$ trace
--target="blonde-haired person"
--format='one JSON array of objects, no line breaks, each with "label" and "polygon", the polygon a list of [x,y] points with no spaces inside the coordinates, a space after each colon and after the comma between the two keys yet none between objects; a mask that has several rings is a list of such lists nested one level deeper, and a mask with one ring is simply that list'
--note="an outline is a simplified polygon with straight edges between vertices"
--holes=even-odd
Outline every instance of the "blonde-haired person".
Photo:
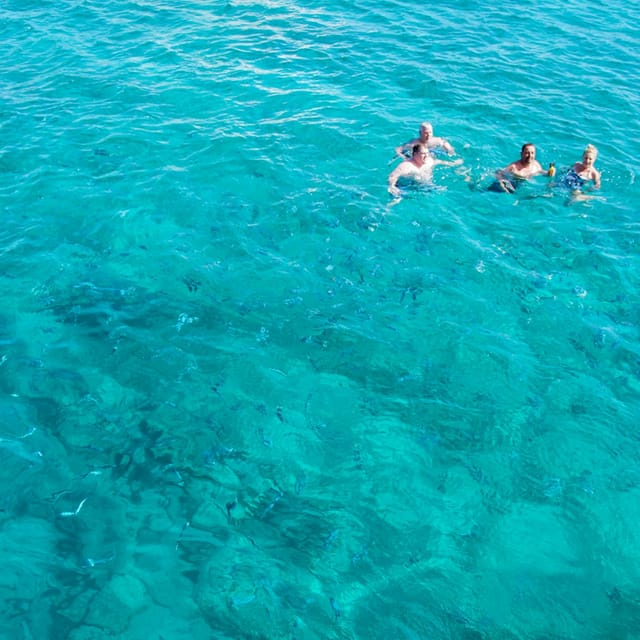
[{"label": "blonde-haired person", "polygon": [[565,187],[571,190],[573,197],[577,199],[586,199],[590,196],[583,195],[583,187],[589,187],[592,189],[599,189],[601,184],[601,173],[594,167],[598,152],[596,148],[593,144],[588,144],[583,152],[582,161],[574,164],[561,179],[560,184]]}]

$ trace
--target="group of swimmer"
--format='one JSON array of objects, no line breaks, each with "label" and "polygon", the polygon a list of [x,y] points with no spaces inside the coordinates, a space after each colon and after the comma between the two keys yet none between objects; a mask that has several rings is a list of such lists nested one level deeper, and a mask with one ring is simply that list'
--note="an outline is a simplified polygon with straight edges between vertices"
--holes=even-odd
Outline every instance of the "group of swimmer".
[{"label": "group of swimmer", "polygon": [[[455,154],[455,150],[449,142],[443,138],[433,135],[433,127],[428,121],[420,125],[419,137],[411,140],[397,147],[394,152],[403,160],[388,176],[388,192],[397,199],[402,195],[397,185],[399,180],[428,184],[432,179],[433,168],[438,165],[449,166],[460,166],[464,161],[459,158],[453,161],[443,160],[433,155],[442,151],[450,156]],[[519,159],[496,171],[494,181],[489,186],[487,190],[502,193],[514,193],[520,184],[534,177],[542,175],[555,177],[555,166],[552,162],[546,171],[536,159],[536,149],[534,144],[527,143],[522,146]],[[588,144],[583,153],[581,161],[575,163],[556,184],[570,190],[573,200],[583,200],[592,197],[583,193],[583,188],[600,189],[600,173],[594,166],[598,153],[595,146]],[[410,157],[406,156],[411,151]]]}]

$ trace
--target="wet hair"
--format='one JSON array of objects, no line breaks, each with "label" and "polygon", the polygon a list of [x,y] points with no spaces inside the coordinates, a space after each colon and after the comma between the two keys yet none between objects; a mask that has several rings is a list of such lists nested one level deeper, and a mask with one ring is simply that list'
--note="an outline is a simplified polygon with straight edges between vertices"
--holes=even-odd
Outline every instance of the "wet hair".
[{"label": "wet hair", "polygon": [[414,155],[419,152],[423,149],[426,151],[429,151],[423,143],[417,143],[413,145],[412,150],[412,155]]},{"label": "wet hair", "polygon": [[521,153],[523,153],[526,147],[531,146],[535,148],[535,146],[533,143],[529,142],[524,144],[523,144],[521,148]]}]

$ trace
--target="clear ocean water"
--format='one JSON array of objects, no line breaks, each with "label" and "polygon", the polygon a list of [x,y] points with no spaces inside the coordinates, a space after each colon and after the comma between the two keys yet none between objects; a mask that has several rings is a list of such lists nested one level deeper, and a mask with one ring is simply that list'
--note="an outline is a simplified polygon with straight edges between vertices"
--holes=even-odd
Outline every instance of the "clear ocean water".
[{"label": "clear ocean water", "polygon": [[[0,255],[0,480],[0,638],[26,640],[318,639],[621,640],[640,638],[640,198],[637,181],[640,138],[640,7],[637,2],[442,2],[432,6],[398,0],[303,3],[286,0],[5,0],[0,7],[1,54]],[[512,196],[485,192],[481,186],[531,140],[543,166],[569,167],[593,142],[602,176],[600,198],[578,203],[540,177]],[[385,189],[396,146],[415,136],[424,119],[453,144],[463,166],[435,168],[436,191],[410,192],[395,203]]]}]

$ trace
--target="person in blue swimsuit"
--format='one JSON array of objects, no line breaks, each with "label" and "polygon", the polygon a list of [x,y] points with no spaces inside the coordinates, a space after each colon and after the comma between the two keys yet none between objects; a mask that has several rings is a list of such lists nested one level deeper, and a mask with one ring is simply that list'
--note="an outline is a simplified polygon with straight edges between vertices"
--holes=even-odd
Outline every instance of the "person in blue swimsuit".
[{"label": "person in blue swimsuit", "polygon": [[584,200],[590,198],[582,192],[585,187],[592,189],[599,189],[601,182],[601,176],[599,171],[594,167],[598,152],[594,145],[588,144],[583,153],[582,162],[576,162],[567,172],[558,183],[562,186],[570,190],[574,199]]}]

